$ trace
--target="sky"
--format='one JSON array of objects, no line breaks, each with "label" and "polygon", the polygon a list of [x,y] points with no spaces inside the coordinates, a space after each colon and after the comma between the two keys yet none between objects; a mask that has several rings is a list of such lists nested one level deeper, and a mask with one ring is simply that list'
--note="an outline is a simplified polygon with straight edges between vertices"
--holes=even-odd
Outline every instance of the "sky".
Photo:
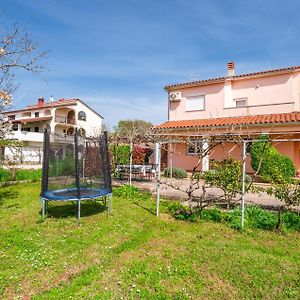
[{"label": "sky", "polygon": [[0,0],[0,26],[11,26],[16,22],[27,31],[42,50],[49,50],[49,56],[46,62],[47,70],[40,76],[23,73],[18,73],[16,79],[20,85],[14,96],[14,108],[20,108],[36,102],[39,97],[59,99],[80,98],[102,115],[108,128],[113,128],[120,119],[142,119],[157,124],[167,120],[167,95],[164,89],[164,85],[226,75],[227,62],[234,61],[236,65],[236,74],[300,65],[300,23],[299,19],[300,1],[262,0],[217,0],[106,0]]}]

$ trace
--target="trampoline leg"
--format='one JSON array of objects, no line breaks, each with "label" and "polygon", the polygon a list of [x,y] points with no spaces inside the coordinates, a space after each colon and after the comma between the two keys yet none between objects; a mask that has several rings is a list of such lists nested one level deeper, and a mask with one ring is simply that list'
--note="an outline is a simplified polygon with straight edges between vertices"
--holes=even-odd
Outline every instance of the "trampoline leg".
[{"label": "trampoline leg", "polygon": [[112,193],[109,197],[109,210],[108,208],[109,213],[112,213]]},{"label": "trampoline leg", "polygon": [[43,221],[45,217],[45,199],[43,198],[41,198],[41,202],[42,216]]},{"label": "trampoline leg", "polygon": [[80,203],[80,199],[78,199],[78,225],[80,221],[80,211],[81,207]]}]

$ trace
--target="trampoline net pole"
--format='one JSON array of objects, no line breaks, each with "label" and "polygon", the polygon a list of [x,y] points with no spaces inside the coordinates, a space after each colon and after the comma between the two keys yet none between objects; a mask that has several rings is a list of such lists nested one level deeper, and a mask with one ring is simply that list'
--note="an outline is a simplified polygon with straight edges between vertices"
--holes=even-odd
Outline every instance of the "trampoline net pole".
[{"label": "trampoline net pole", "polygon": [[104,188],[108,189],[111,193],[112,189],[111,172],[109,155],[108,152],[108,135],[107,131],[104,131],[104,132],[100,139],[100,157],[102,169],[102,174],[103,178]]},{"label": "trampoline net pole", "polygon": [[48,182],[49,164],[49,158],[50,136],[47,128],[44,129],[43,149],[43,154],[42,173],[41,192],[41,196],[45,195],[44,194],[48,189]]},{"label": "trampoline net pole", "polygon": [[75,175],[76,181],[77,195],[77,199],[80,199],[80,183],[79,164],[78,162],[79,158],[78,153],[78,133],[77,128],[75,128],[74,139],[74,144],[75,152],[74,150],[75,158],[74,156],[75,166]]}]

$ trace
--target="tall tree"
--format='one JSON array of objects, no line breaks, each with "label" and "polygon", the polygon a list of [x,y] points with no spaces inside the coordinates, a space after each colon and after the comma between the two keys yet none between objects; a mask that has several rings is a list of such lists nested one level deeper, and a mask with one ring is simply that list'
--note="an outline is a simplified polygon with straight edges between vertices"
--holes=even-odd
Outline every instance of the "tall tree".
[{"label": "tall tree", "polygon": [[9,28],[0,25],[0,139],[3,139],[10,129],[11,125],[2,113],[12,104],[12,95],[18,86],[16,79],[17,74],[19,70],[40,74],[45,69],[45,65],[41,62],[47,57],[48,51],[40,51],[38,44],[31,39],[28,33],[17,24],[15,24]]},{"label": "tall tree", "polygon": [[151,122],[149,122],[142,120],[134,119],[136,120],[121,120],[119,121],[117,126],[114,127],[114,129],[113,136],[116,138],[125,140],[129,141],[130,140],[134,142],[137,142],[145,140],[145,138],[150,128],[153,126]]}]

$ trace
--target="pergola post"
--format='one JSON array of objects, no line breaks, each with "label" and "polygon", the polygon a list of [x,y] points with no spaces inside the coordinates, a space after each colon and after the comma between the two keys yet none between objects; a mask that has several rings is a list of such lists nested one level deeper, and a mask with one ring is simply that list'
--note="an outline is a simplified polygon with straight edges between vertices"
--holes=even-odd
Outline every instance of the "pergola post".
[{"label": "pergola post", "polygon": [[245,204],[245,187],[246,169],[246,141],[243,141],[242,159],[242,187],[241,204],[241,226],[243,230],[244,224]]},{"label": "pergola post", "polygon": [[130,138],[130,163],[129,178],[129,184],[131,187],[132,183],[132,166],[133,150],[133,142],[131,136]]},{"label": "pergola post", "polygon": [[173,150],[172,143],[170,143],[169,146],[169,166],[170,178],[174,177],[173,176]]},{"label": "pergola post", "polygon": [[155,146],[155,163],[157,166],[157,176],[156,197],[156,217],[160,216],[159,215],[159,211],[160,193],[160,185],[161,167],[161,145],[160,143],[156,143]]},{"label": "pergola post", "polygon": [[[209,169],[209,156],[207,153],[202,159],[202,172],[208,171]],[[202,149],[203,153],[205,153],[209,147],[208,141],[207,139],[203,139],[202,145]]]}]

